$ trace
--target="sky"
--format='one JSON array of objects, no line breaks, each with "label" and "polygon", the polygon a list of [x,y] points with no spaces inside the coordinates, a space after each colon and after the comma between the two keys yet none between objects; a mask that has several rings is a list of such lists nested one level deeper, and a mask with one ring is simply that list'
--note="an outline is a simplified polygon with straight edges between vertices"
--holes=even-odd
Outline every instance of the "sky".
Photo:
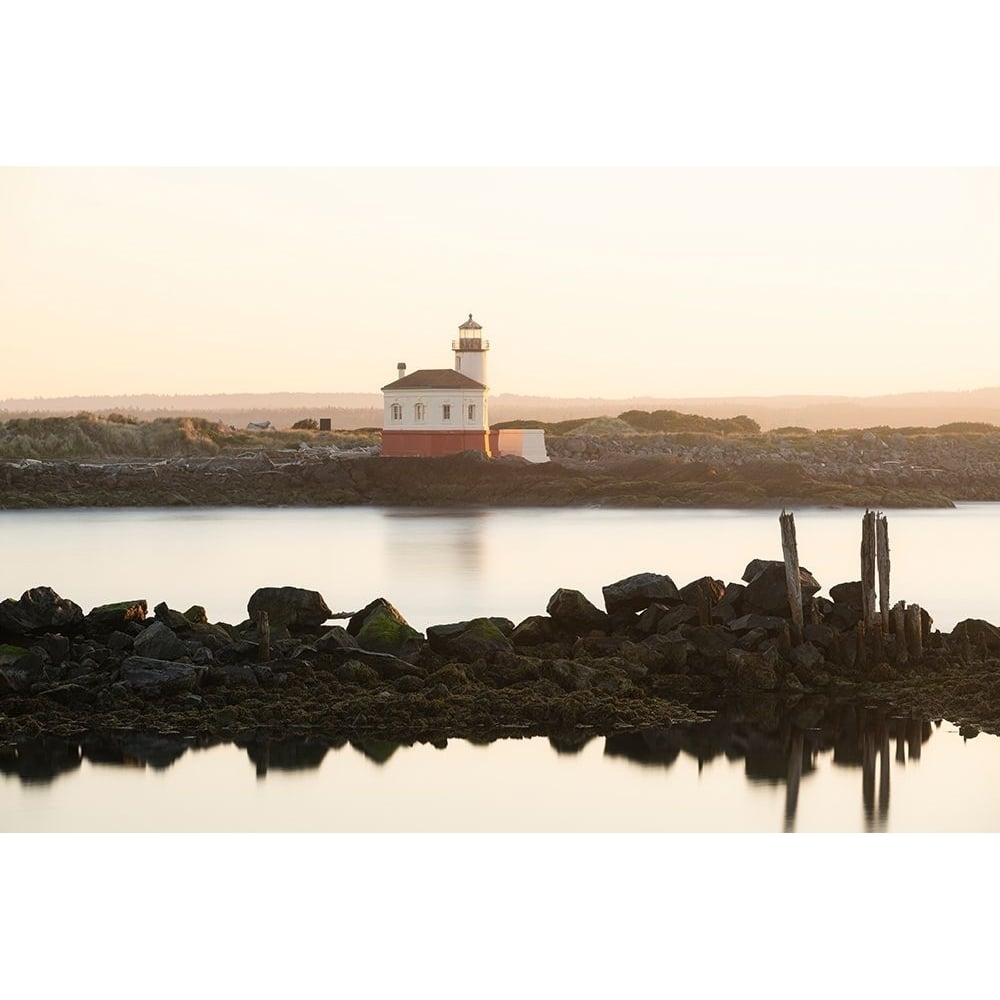
[{"label": "sky", "polygon": [[471,311],[491,343],[488,380],[492,391],[570,397],[871,394],[1000,385],[1000,197],[1000,168],[625,167],[396,167],[6,168],[0,171],[0,327],[19,347],[7,357],[0,398],[97,394],[303,391],[372,392],[393,378],[398,360],[416,368],[452,367],[450,340]]}]

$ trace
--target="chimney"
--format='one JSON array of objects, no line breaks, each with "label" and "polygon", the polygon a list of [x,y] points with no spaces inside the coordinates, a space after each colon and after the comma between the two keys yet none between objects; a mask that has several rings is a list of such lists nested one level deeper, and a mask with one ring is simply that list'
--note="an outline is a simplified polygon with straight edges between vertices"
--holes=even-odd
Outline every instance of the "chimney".
[{"label": "chimney", "polygon": [[397,379],[401,379],[405,377],[406,371],[406,364],[402,362],[397,364]]}]

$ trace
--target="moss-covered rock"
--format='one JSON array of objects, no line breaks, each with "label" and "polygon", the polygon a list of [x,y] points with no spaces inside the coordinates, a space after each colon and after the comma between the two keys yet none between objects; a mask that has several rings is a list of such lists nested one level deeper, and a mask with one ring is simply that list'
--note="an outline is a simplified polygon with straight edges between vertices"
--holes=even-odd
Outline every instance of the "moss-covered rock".
[{"label": "moss-covered rock", "polygon": [[389,653],[401,657],[418,655],[424,643],[423,635],[411,627],[389,608],[378,606],[370,612],[355,637],[361,648],[375,652]]},{"label": "moss-covered rock", "polygon": [[144,621],[147,613],[147,602],[143,599],[111,603],[93,608],[86,617],[88,623],[104,628],[117,628],[129,622]]},{"label": "moss-covered rock", "polygon": [[455,656],[466,661],[485,656],[487,658],[501,651],[511,651],[513,647],[511,643],[494,621],[488,618],[477,618],[472,620],[442,625],[430,626],[427,630],[427,638],[432,650],[443,655]]}]

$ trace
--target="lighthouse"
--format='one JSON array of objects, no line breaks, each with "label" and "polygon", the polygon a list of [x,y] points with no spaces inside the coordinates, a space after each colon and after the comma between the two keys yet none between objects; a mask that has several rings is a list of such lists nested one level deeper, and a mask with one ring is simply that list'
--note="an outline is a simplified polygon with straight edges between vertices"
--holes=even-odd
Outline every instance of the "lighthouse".
[{"label": "lighthouse", "polygon": [[451,343],[455,356],[455,370],[484,385],[488,385],[486,376],[489,341],[482,338],[482,326],[474,321],[471,312],[466,320],[459,328],[459,338]]},{"label": "lighthouse", "polygon": [[396,363],[396,379],[382,387],[384,407],[381,453],[384,457],[433,457],[472,451],[491,457],[516,456],[531,462],[548,462],[542,429],[490,429],[488,412],[487,355],[491,344],[482,337],[482,326],[470,315],[458,329],[458,338],[452,341],[454,367],[450,369],[422,369],[408,374],[405,362]]}]

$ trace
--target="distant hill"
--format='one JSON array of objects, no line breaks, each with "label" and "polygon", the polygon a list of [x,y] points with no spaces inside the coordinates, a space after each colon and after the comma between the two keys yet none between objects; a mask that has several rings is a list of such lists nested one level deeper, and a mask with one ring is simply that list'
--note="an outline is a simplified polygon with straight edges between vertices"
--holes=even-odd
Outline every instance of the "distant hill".
[{"label": "distant hill", "polygon": [[[712,417],[749,416],[765,429],[784,426],[801,426],[813,429],[881,426],[932,426],[961,421],[1000,423],[1000,386],[967,391],[911,393],[865,397],[836,396],[712,397],[661,398],[635,397],[626,399],[537,397],[503,394],[490,397],[490,411],[492,422],[533,419],[549,422],[600,416],[615,416],[626,410],[670,409]],[[137,395],[0,399],[0,418],[23,414],[44,415],[74,414],[82,410],[102,414],[117,412],[146,419],[164,416],[198,416],[243,428],[250,421],[267,419],[280,428],[305,418],[329,417],[334,428],[381,426],[382,398],[379,393],[282,393],[260,394],[168,395]]]}]

